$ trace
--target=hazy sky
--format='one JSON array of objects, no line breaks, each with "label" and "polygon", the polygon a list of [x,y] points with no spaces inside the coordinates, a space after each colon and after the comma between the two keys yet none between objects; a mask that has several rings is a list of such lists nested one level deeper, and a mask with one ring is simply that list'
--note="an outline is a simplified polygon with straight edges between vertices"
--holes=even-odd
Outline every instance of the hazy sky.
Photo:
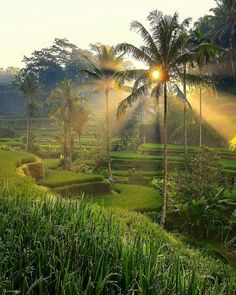
[{"label": "hazy sky", "polygon": [[167,14],[172,14],[177,10],[181,17],[191,17],[195,20],[209,11],[215,4],[215,0],[108,0],[0,0],[0,7],[1,14],[0,19],[0,67],[15,66],[22,66],[21,61],[24,55],[29,55],[33,50],[45,47],[50,46],[55,38],[66,38],[81,48],[87,48],[89,44],[98,42],[108,44],[114,44],[125,41],[132,42],[138,44],[139,40],[138,36],[133,32],[129,31],[130,22],[133,20],[138,20],[145,23],[146,17],[151,10],[157,9],[162,11]]}]

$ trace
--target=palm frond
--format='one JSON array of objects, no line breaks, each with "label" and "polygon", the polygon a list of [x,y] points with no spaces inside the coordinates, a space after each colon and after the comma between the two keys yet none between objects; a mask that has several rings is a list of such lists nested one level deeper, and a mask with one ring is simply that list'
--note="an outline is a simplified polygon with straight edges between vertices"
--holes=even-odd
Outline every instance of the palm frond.
[{"label": "palm frond", "polygon": [[127,43],[121,43],[116,46],[116,51],[117,53],[124,52],[128,54],[130,54],[136,59],[143,62],[148,65],[150,66],[151,65],[155,62],[153,60],[145,51],[145,50],[140,49],[137,47],[131,44]]},{"label": "palm frond", "polygon": [[172,93],[183,103],[187,103],[190,109],[192,109],[190,102],[188,100],[183,92],[176,83],[171,83]]},{"label": "palm frond", "polygon": [[118,109],[117,112],[117,117],[118,119],[121,115],[121,114],[125,112],[125,111],[128,107],[132,107],[133,103],[135,102],[142,97],[148,94],[149,89],[150,85],[149,84],[145,84],[140,87],[134,92],[132,92],[129,96],[119,103]]}]

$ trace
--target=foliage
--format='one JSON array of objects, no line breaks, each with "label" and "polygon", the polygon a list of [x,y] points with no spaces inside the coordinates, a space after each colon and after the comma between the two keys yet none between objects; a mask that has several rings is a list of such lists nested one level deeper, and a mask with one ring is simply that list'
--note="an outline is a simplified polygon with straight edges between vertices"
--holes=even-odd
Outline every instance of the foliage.
[{"label": "foliage", "polygon": [[26,113],[26,123],[27,127],[26,136],[26,146],[25,150],[28,152],[33,145],[32,141],[31,126],[31,118],[33,114],[34,109],[38,107],[39,107],[38,101],[36,99],[36,95],[40,92],[41,88],[41,86],[39,82],[37,77],[31,74],[27,74],[23,71],[20,71],[20,72],[14,79],[11,83],[11,85],[15,88],[20,91],[24,98],[24,101]]},{"label": "foliage", "polygon": [[70,170],[72,163],[73,144],[72,131],[72,124],[73,120],[81,110],[82,105],[85,99],[80,96],[80,88],[75,86],[72,80],[63,80],[65,81],[60,81],[55,89],[53,89],[48,100],[49,104],[56,103],[56,105],[49,115],[51,119],[57,120],[62,128],[63,138],[63,157],[64,155],[63,164],[64,168]]},{"label": "foliage", "polygon": [[112,181],[112,172],[110,156],[110,136],[111,138],[110,129],[110,92],[118,89],[126,91],[128,87],[126,87],[117,81],[117,75],[121,70],[125,68],[125,63],[123,59],[123,54],[118,55],[114,47],[107,46],[98,44],[99,45],[90,45],[95,55],[84,55],[84,59],[87,61],[87,65],[82,71],[86,76],[88,80],[87,85],[92,88],[94,92],[102,92],[105,96],[105,130],[104,135],[106,150],[106,154],[108,166],[109,177]]},{"label": "foliage", "polygon": [[163,292],[170,294],[195,294],[220,295],[232,293],[235,281],[234,274],[230,268],[211,258],[202,256],[199,252],[188,249],[179,241],[142,216],[118,211],[112,213],[101,208],[82,202],[51,198],[33,187],[24,185],[20,188],[5,186],[1,188],[0,217],[0,235],[1,239],[0,270],[1,292],[12,290],[23,293],[48,294],[57,294],[62,293],[79,294],[86,293],[90,295],[101,294],[128,294],[134,290],[139,294],[159,294]]},{"label": "foliage", "polygon": [[128,135],[125,135],[120,138],[115,140],[113,140],[112,145],[112,150],[115,151],[133,151],[137,149],[139,145],[139,141],[138,141],[137,137],[133,137]]},{"label": "foliage", "polygon": [[[229,215],[233,213],[234,208],[236,205],[232,200],[226,198],[224,193],[227,188],[227,180],[223,173],[222,167],[220,166],[218,157],[214,152],[204,147],[194,156],[189,157],[185,165],[185,169],[177,173],[173,180],[170,196],[172,199],[172,212],[179,214],[185,222],[186,230],[202,238],[212,236],[223,238],[229,225]],[[232,228],[231,235],[236,230],[236,228]]]}]

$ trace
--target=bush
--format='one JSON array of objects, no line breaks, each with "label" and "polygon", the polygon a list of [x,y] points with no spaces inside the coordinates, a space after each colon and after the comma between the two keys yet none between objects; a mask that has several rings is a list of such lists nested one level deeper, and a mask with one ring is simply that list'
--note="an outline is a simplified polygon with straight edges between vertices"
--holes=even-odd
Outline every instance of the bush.
[{"label": "bush", "polygon": [[[189,157],[186,161],[184,170],[178,171],[169,185],[169,194],[171,198],[171,209],[173,214],[179,216],[182,220],[186,230],[190,233],[202,238],[216,237],[224,240],[225,235],[232,236],[236,234],[236,225],[230,226],[230,217],[234,212],[236,205],[233,201],[226,198],[225,192],[229,183],[226,176],[224,175],[222,166],[220,164],[218,154],[204,147],[197,153]],[[232,189],[232,185],[231,183],[230,189]]]}]

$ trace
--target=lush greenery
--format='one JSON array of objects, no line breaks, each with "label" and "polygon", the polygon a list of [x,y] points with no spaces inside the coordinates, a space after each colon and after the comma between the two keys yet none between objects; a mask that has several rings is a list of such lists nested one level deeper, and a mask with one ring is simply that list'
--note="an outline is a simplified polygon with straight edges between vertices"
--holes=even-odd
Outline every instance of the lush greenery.
[{"label": "lush greenery", "polygon": [[[10,67],[6,70],[0,69],[1,112],[5,112],[0,121],[0,294],[122,294],[229,295],[235,293],[236,281],[236,191],[235,184],[236,176],[235,99],[218,90],[234,92],[236,78],[235,57],[236,2],[232,0],[217,0],[210,14],[191,25],[191,18],[180,21],[178,12],[168,16],[156,10],[150,12],[147,19],[148,28],[138,21],[131,22],[131,29],[140,35],[142,41],[138,47],[126,41],[118,45],[92,44],[89,50],[82,50],[65,39],[55,39],[53,46],[34,51],[30,57],[24,57],[25,68],[21,69]],[[140,63],[140,68],[135,68],[128,56]],[[17,111],[17,116],[9,116]]]},{"label": "lush greenery", "polygon": [[55,199],[50,198],[31,187],[22,187],[20,191],[15,187],[6,187],[2,188],[0,205],[1,219],[1,240],[0,279],[2,292],[10,290],[19,290],[24,293],[29,292],[40,294],[48,294],[66,292],[72,294],[80,294],[85,291],[89,294],[107,294],[128,293],[134,290],[143,294],[151,294],[164,292],[170,294],[229,294],[233,289],[234,279],[232,271],[221,263],[209,258],[205,258],[199,253],[186,248],[183,244],[143,217],[133,214],[121,212],[113,213],[81,202]]}]

